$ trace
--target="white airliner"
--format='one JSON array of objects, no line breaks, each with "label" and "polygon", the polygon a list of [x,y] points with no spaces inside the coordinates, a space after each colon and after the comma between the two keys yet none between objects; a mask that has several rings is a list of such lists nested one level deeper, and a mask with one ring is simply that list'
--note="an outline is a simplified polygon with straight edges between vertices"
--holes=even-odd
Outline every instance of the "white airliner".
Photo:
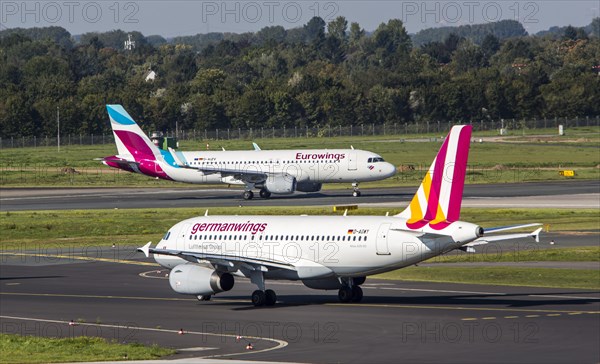
[{"label": "white airliner", "polygon": [[119,155],[102,158],[103,163],[108,166],[157,178],[196,184],[214,184],[221,183],[245,185],[244,199],[254,198],[253,189],[260,189],[260,197],[267,198],[272,194],[290,194],[296,191],[305,192],[319,192],[323,183],[353,183],[353,196],[358,197],[361,193],[358,187],[360,182],[377,181],[393,176],[397,169],[377,154],[367,151],[352,149],[284,150],[261,150],[255,143],[253,151],[204,151],[182,152],[171,149],[163,150],[154,145],[151,141],[121,105],[106,105]]},{"label": "white airliner", "polygon": [[249,216],[204,216],[180,221],[169,230],[155,248],[150,248],[151,242],[138,249],[146,255],[154,254],[154,258],[161,266],[171,269],[169,280],[171,287],[178,293],[197,296],[201,300],[208,300],[214,294],[232,289],[235,276],[249,278],[258,288],[252,295],[253,305],[273,305],[277,299],[275,292],[265,287],[265,280],[300,280],[309,288],[338,291],[339,300],[343,302],[359,302],[363,296],[361,285],[367,276],[403,268],[455,249],[474,251],[473,247],[490,241],[529,237],[538,239],[541,228],[531,233],[517,233],[505,235],[487,235],[487,233],[539,225],[533,224],[486,229],[471,223],[459,221],[460,212],[472,126],[454,126],[446,139],[409,206],[400,214],[393,216]]}]

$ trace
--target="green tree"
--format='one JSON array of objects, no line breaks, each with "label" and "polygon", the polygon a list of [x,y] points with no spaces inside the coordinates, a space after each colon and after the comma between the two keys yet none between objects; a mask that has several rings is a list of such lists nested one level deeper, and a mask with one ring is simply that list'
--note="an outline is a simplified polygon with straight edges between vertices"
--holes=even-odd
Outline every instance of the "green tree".
[{"label": "green tree", "polygon": [[412,49],[412,42],[401,21],[397,19],[392,19],[386,24],[383,23],[378,27],[373,36],[373,45],[375,48],[375,55],[377,60],[385,67],[390,67],[399,63],[399,62],[407,57]]},{"label": "green tree", "polygon": [[342,16],[338,16],[337,18],[328,23],[327,29],[329,36],[337,38],[343,44],[348,41],[347,26],[348,22],[347,22],[346,18]]},{"label": "green tree", "polygon": [[359,24],[355,22],[352,22],[350,26],[349,42],[353,45],[357,44],[363,39],[365,35],[365,31],[361,28]]}]

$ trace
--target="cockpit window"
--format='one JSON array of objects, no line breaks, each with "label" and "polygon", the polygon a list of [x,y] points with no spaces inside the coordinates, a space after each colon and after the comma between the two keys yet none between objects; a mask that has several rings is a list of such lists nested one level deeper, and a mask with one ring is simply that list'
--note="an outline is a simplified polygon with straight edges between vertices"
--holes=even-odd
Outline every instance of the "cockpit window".
[{"label": "cockpit window", "polygon": [[384,159],[380,157],[373,157],[368,159],[368,163],[384,162]]},{"label": "cockpit window", "polygon": [[170,231],[168,231],[163,238],[164,241],[165,239],[165,241],[169,239],[170,235]]}]

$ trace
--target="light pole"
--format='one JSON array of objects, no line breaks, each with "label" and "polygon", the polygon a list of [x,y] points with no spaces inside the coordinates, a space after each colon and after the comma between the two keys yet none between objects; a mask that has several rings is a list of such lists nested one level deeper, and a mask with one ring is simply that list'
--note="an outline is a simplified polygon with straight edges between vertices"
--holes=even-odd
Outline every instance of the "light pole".
[{"label": "light pole", "polygon": [[60,152],[60,119],[59,106],[57,106],[57,142],[58,152]]}]

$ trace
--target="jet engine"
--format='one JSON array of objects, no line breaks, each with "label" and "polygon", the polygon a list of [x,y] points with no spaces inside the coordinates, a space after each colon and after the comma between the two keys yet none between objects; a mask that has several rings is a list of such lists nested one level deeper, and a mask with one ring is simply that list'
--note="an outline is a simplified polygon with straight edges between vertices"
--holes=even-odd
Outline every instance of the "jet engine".
[{"label": "jet engine", "polygon": [[264,187],[266,189],[270,192],[276,194],[289,194],[293,193],[296,189],[297,182],[295,177],[288,174],[284,174],[267,178],[263,185],[264,186],[255,185],[255,187],[260,188]]},{"label": "jet engine", "polygon": [[212,269],[194,264],[182,264],[173,268],[169,276],[169,283],[174,291],[181,294],[194,295],[211,295],[217,293],[231,290],[234,285],[234,277],[229,273],[218,272]]},{"label": "jet engine", "polygon": [[299,182],[297,185],[296,190],[300,192],[316,192],[320,191],[322,187],[322,183],[308,182]]}]

